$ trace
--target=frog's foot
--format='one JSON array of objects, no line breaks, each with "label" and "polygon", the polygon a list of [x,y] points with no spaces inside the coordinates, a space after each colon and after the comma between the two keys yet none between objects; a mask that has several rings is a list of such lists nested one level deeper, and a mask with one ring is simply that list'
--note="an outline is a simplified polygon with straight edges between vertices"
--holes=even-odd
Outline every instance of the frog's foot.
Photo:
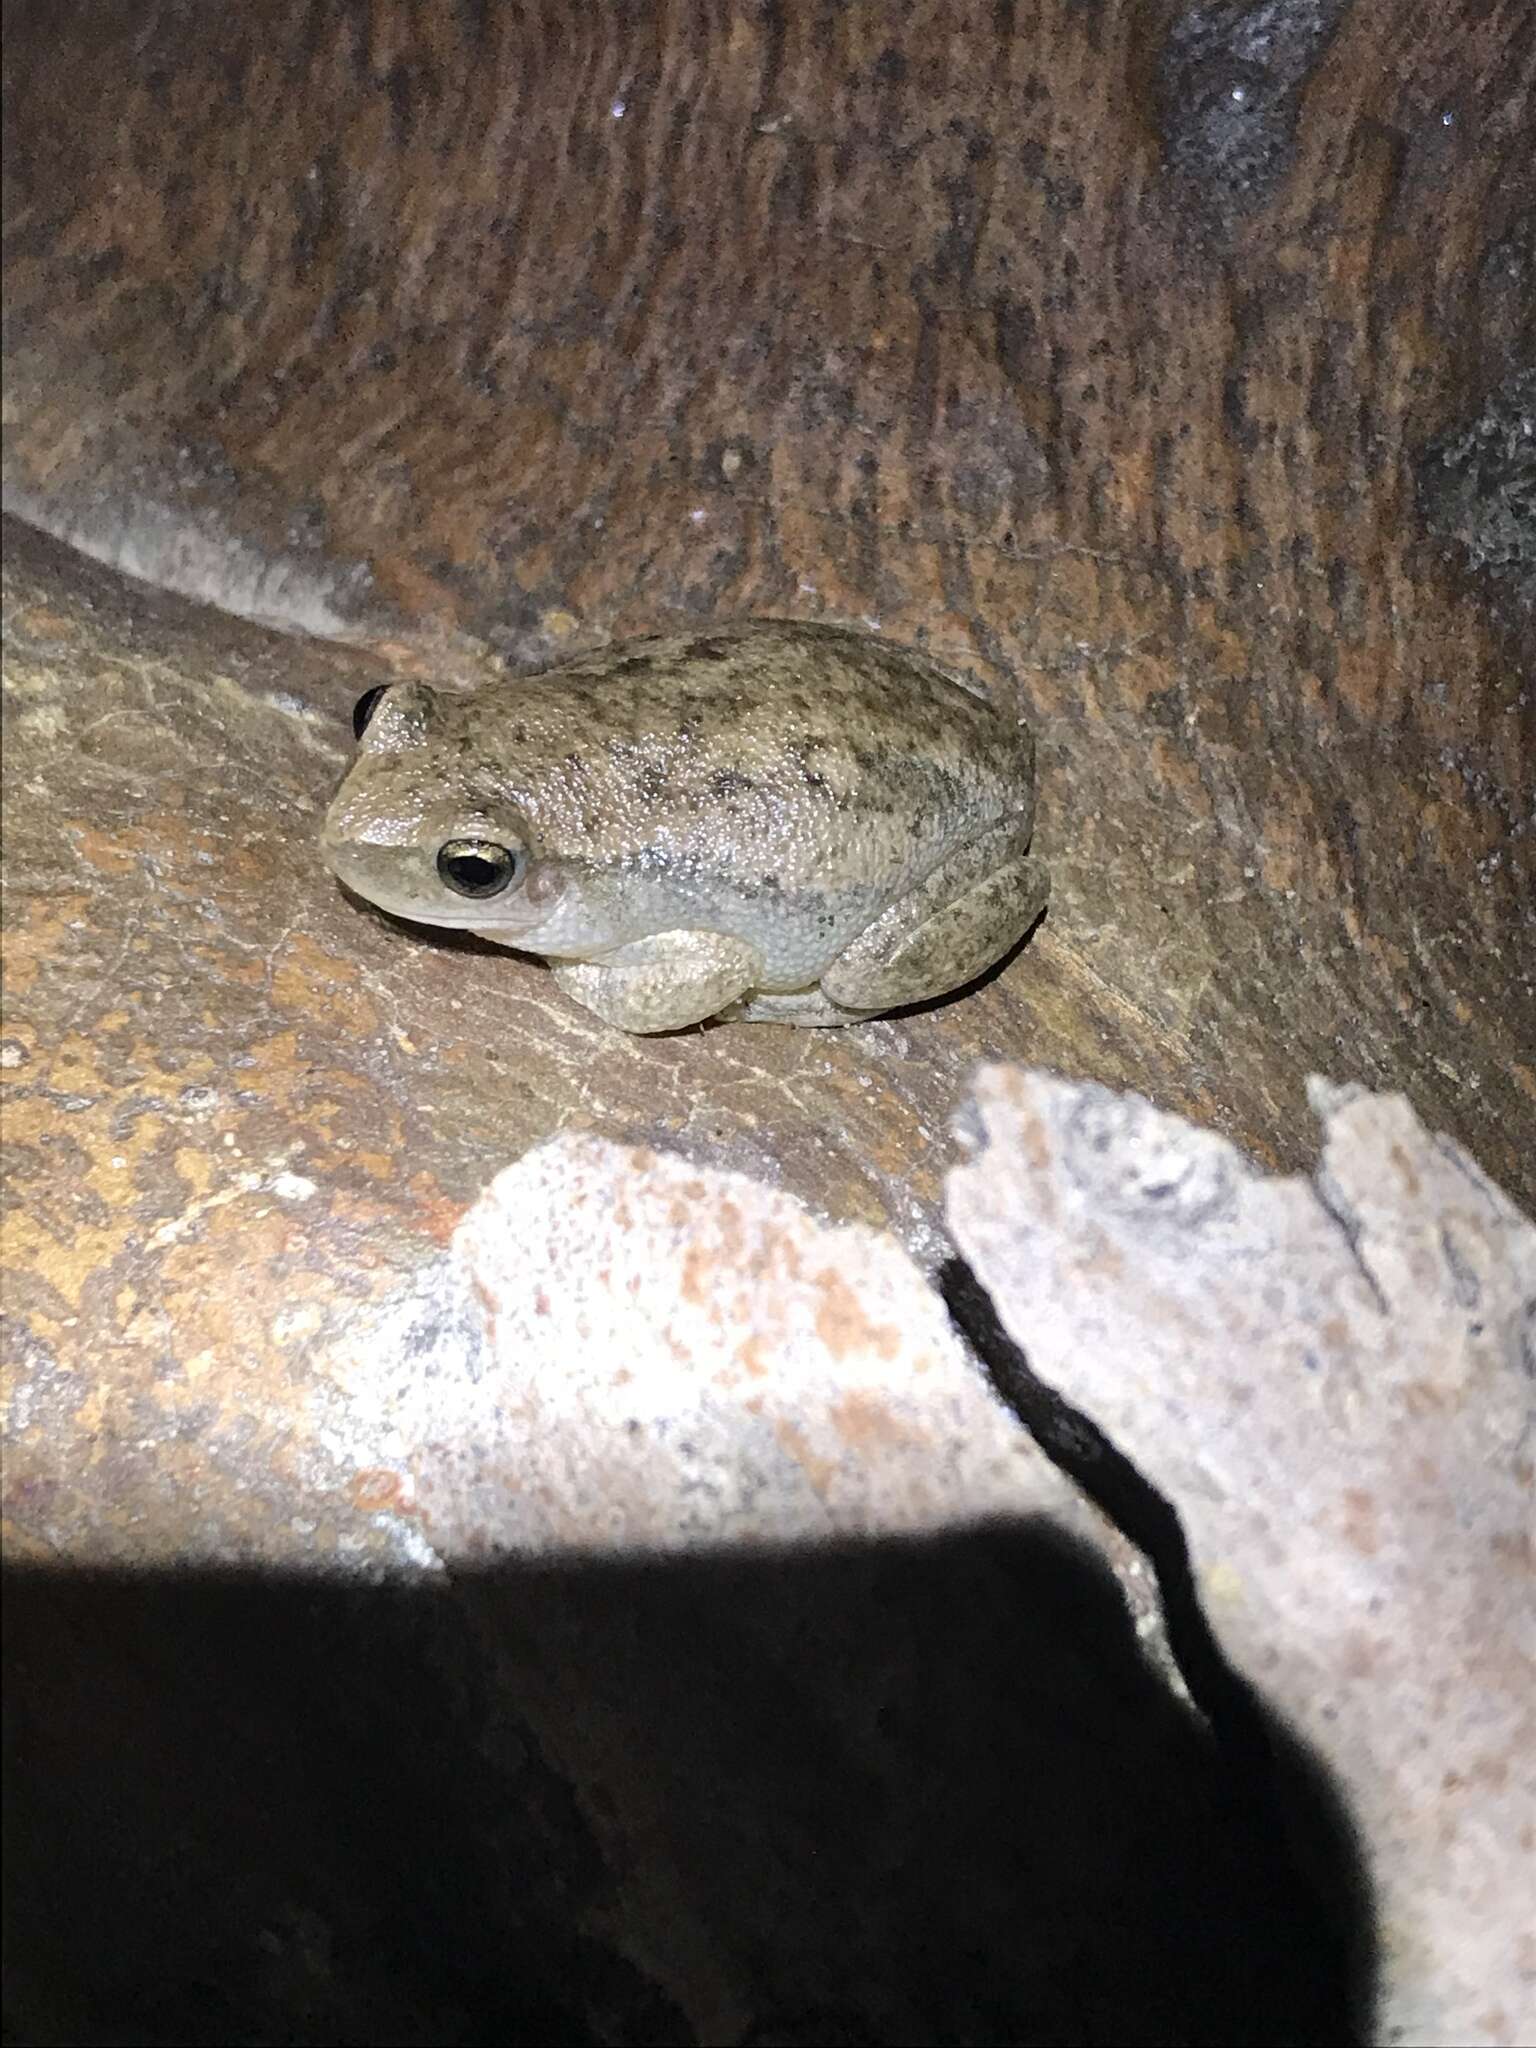
[{"label": "frog's foot", "polygon": [[832,1001],[818,988],[790,993],[776,994],[759,993],[733,1005],[724,1013],[727,1020],[757,1023],[771,1023],[808,1027],[839,1026],[863,1021],[878,1011],[849,1009]]},{"label": "frog's foot", "polygon": [[1028,833],[1020,820],[1005,820],[951,851],[917,888],[893,904],[844,951],[822,977],[822,988],[833,1004],[867,1012],[887,1010],[939,996],[966,984],[1007,953],[1028,932],[1044,908],[1050,888],[1047,868],[1027,855]]},{"label": "frog's foot", "polygon": [[710,931],[675,930],[632,942],[593,962],[556,962],[554,976],[563,992],[613,1026],[639,1035],[680,1030],[713,1016],[751,989],[761,977],[762,965],[758,949],[736,938]]}]

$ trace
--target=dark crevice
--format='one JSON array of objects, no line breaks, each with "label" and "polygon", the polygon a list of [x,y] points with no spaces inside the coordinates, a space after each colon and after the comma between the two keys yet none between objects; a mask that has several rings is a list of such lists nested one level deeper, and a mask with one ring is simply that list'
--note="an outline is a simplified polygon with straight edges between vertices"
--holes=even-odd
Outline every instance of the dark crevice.
[{"label": "dark crevice", "polygon": [[1177,1511],[1090,1419],[1037,1377],[1020,1347],[1006,1334],[990,1296],[969,1266],[957,1256],[941,1267],[938,1284],[953,1322],[984,1365],[996,1391],[1049,1458],[1149,1559],[1156,1574],[1172,1653],[1192,1699],[1222,1747],[1247,1762],[1265,1757],[1270,1745],[1250,1687],[1229,1664],[1216,1641],[1198,1599],[1187,1545]]},{"label": "dark crevice", "polygon": [[1390,1315],[1390,1304],[1378,1278],[1365,1258],[1361,1248],[1362,1230],[1359,1220],[1350,1207],[1342,1191],[1327,1171],[1323,1170],[1314,1175],[1314,1190],[1321,1205],[1338,1227],[1353,1264],[1365,1283],[1377,1308],[1384,1317]]},{"label": "dark crevice", "polygon": [[1360,1931],[1371,1926],[1369,1879],[1358,1834],[1327,1769],[1224,1655],[1202,1607],[1178,1510],[1089,1417],[1036,1375],[1022,1347],[1007,1334],[990,1296],[968,1264],[956,1255],[942,1265],[936,1279],[952,1322],[985,1369],[998,1395],[1054,1465],[1147,1557],[1156,1579],[1171,1656],[1228,1772],[1230,1797],[1284,1854],[1294,1874],[1316,1899],[1325,1937],[1315,1966],[1339,1987],[1341,2005],[1353,2014],[1352,2041],[1370,2040],[1376,1999],[1375,1962]]}]

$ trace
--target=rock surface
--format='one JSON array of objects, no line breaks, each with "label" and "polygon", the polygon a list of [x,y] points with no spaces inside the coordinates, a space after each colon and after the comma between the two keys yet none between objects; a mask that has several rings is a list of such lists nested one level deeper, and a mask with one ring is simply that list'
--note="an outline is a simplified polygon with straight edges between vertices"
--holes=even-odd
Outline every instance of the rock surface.
[{"label": "rock surface", "polygon": [[793,1198],[745,1179],[593,1138],[556,1139],[498,1175],[454,1237],[485,1320],[487,1351],[478,1373],[424,1376],[397,1332],[359,1331],[346,1374],[353,1427],[370,1408],[400,1463],[400,1496],[431,1542],[450,1556],[595,1551],[632,1554],[920,1532],[1008,1515],[1047,1513],[1074,1519],[1072,1491],[995,1400],[919,1272],[892,1239],[865,1229],[819,1225]]},{"label": "rock surface", "polygon": [[[986,994],[871,1046],[869,1104],[822,1115],[820,1053],[756,1037],[648,1074],[647,1103],[698,1146],[729,1084],[745,1089],[731,1136],[835,1214],[881,1222],[902,1181],[935,1213],[929,1155],[971,1057],[1016,1057],[1141,1091],[1288,1168],[1306,1157],[1305,1075],[1330,1071],[1396,1090],[1535,1202],[1536,858],[1528,773],[1536,742],[1529,389],[1536,45],[1522,6],[1403,9],[1395,0],[1149,9],[1142,0],[770,9],[672,0],[612,17],[566,0],[509,9],[397,0],[320,13],[294,0],[235,15],[73,0],[19,0],[6,34],[6,504],[113,561],[231,608],[404,646],[433,671],[529,665],[658,625],[762,612],[872,624],[961,665],[1040,730],[1040,851],[1055,875],[1054,907],[1031,951]],[[495,1042],[559,1117],[629,1118],[625,1088],[576,1090],[591,1044],[523,983],[499,1003]],[[808,1156],[815,1128],[848,1129],[852,1169]],[[418,1070],[389,1115],[414,1120]]]},{"label": "rock surface", "polygon": [[1311,1177],[1265,1178],[1224,1141],[1125,1096],[996,1067],[983,1073],[967,1126],[975,1156],[950,1176],[948,1210],[959,1243],[1042,1378],[1088,1413],[1181,1511],[1207,1610],[1235,1661],[1340,1774],[1372,1859],[1384,1941],[1384,2039],[1519,2043],[1536,2032],[1536,1953],[1528,1907],[1536,1864],[1536,1559],[1533,1555],[1533,1423],[1536,1419],[1536,1229],[1455,1145],[1426,1131],[1402,1099],[1313,1083],[1326,1137]]},{"label": "rock surface", "polygon": [[960,1091],[977,1032],[1001,1040],[1011,1007],[1001,978],[969,998],[965,1037],[942,1010],[826,1034],[731,1026],[645,1041],[608,1031],[559,995],[545,967],[489,947],[408,931],[347,901],[318,859],[315,833],[341,766],[351,700],[380,674],[359,655],[278,635],[134,585],[11,521],[5,539],[7,944],[4,1080],[11,1211],[4,1247],[10,1361],[25,1387],[9,1475],[15,1538],[79,1563],[252,1556],[320,1568],[343,1557],[394,1558],[411,1525],[376,1516],[362,1448],[333,1458],[308,1407],[314,1380],[344,1336],[362,1326],[401,1333],[400,1371],[428,1346],[456,1374],[467,1356],[458,1298],[424,1309],[449,1236],[498,1169],[562,1129],[590,1129],[754,1176],[830,1217],[890,1225],[918,1250],[937,1244],[940,1129]]}]

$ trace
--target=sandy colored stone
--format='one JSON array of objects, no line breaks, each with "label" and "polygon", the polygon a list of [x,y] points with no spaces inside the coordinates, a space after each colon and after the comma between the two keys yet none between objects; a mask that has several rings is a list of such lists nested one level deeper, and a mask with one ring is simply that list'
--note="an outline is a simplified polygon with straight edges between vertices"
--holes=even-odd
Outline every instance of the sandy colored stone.
[{"label": "sandy colored stone", "polygon": [[974,1156],[949,1176],[949,1212],[957,1239],[1040,1376],[1090,1415],[1180,1510],[1208,1611],[1231,1656],[1339,1775],[1371,1855],[1384,1947],[1383,2039],[1519,2043],[1536,2027],[1536,1964],[1529,1909],[1536,1844],[1536,1599],[1532,1539],[1532,1375],[1536,1362],[1536,1229],[1455,1144],[1426,1130],[1403,1099],[1313,1083],[1324,1148],[1310,1176],[1266,1177],[1226,1141],[1132,1098],[1012,1068],[985,1069],[962,1129]]},{"label": "sandy colored stone", "polygon": [[501,1172],[455,1233],[452,1254],[485,1321],[486,1344],[470,1370],[427,1369],[400,1327],[361,1329],[331,1367],[345,1433],[397,1473],[397,1501],[447,1557],[607,1552],[628,1555],[922,1532],[1008,1515],[1054,1513],[1075,1525],[1083,1518],[1071,1490],[990,1393],[921,1273],[891,1238],[856,1226],[827,1227],[785,1193],[655,1153],[573,1136],[552,1141]]}]

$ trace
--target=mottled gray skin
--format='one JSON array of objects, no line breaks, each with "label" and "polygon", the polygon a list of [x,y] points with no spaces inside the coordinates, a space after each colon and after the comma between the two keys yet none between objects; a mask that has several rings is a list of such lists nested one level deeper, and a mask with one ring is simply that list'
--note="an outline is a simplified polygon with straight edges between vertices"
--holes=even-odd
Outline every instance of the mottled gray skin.
[{"label": "mottled gray skin", "polygon": [[[458,928],[553,959],[561,987],[610,1023],[635,1033],[677,1029],[713,1016],[812,1025],[844,1023],[944,993],[974,978],[1023,937],[1045,904],[1048,875],[1027,853],[1033,812],[1033,737],[927,659],[861,634],[815,625],[761,621],[627,643],[546,674],[463,695],[402,683],[383,694],[324,824],[325,857],[346,886],[395,916]],[[507,886],[482,899],[458,895],[437,869],[440,848],[470,841],[516,856]]]}]

